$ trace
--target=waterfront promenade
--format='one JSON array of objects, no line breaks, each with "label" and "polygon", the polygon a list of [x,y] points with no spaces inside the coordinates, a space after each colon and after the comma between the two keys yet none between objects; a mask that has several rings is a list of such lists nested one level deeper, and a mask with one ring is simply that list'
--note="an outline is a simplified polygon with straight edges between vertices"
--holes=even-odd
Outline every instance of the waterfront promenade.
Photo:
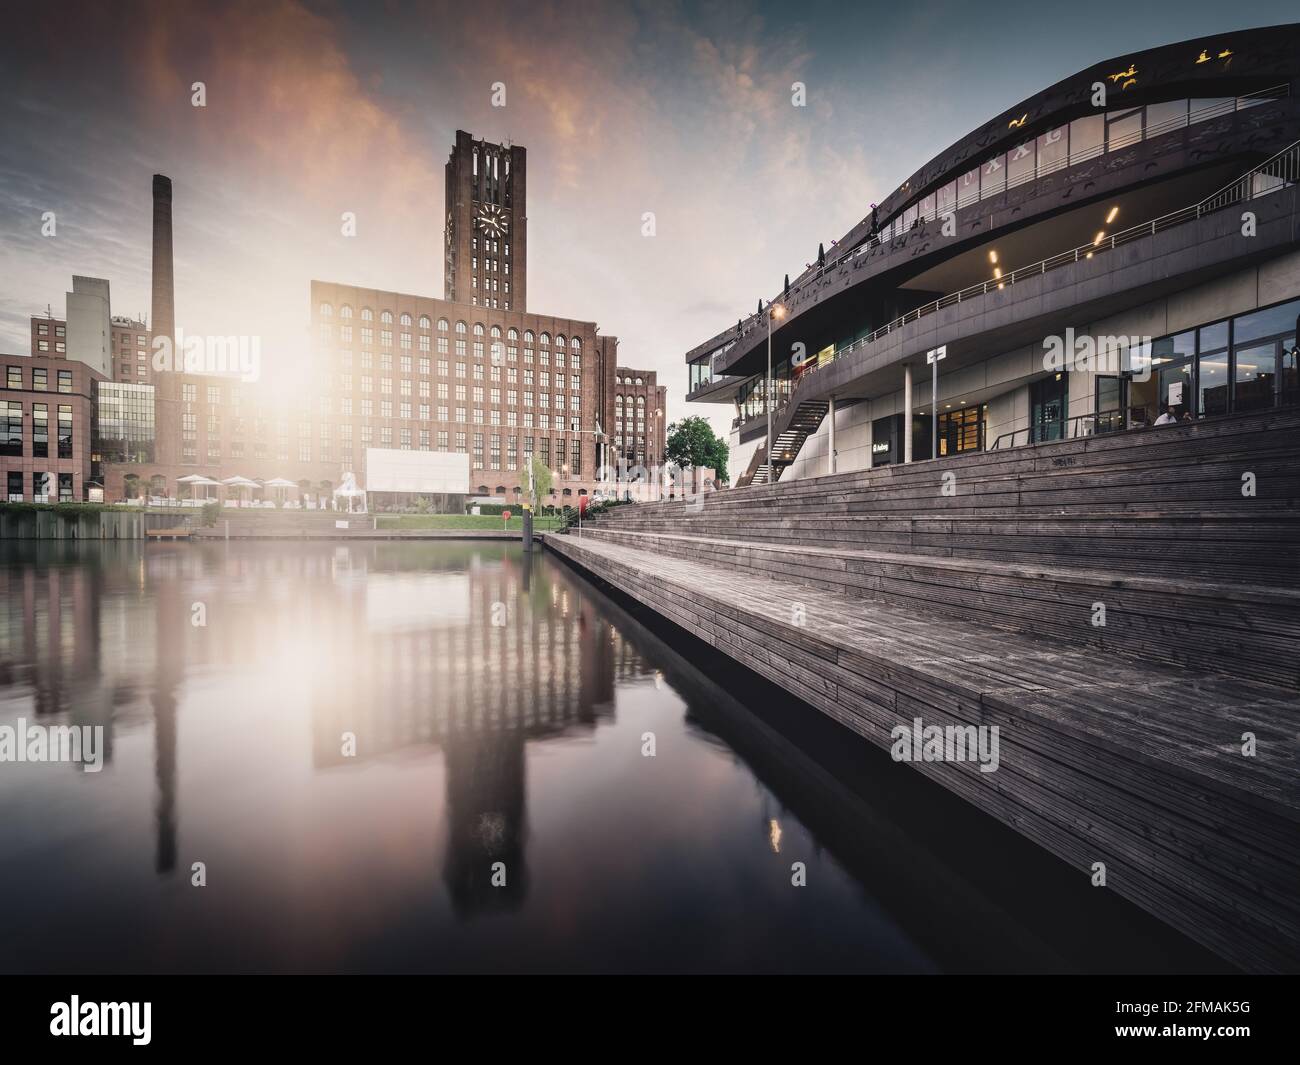
[{"label": "waterfront promenade", "polygon": [[613,511],[576,535],[550,537],[548,548],[881,747],[891,748],[897,726],[999,726],[1001,749],[997,771],[983,773],[975,761],[917,761],[914,768],[1055,854],[1103,889],[1115,891],[1246,970],[1293,971],[1300,966],[1300,793],[1296,743],[1300,692],[1294,648],[1300,632],[1300,415],[1277,412],[719,493],[696,503],[678,501]]}]

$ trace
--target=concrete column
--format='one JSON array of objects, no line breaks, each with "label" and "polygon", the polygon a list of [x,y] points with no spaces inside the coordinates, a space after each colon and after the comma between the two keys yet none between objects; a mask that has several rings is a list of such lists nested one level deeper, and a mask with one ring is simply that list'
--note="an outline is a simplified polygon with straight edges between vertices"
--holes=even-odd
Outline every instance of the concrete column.
[{"label": "concrete column", "polygon": [[911,431],[913,415],[913,382],[912,367],[908,364],[904,364],[904,428],[904,463],[911,463],[913,459],[912,435]]},{"label": "concrete column", "polygon": [[829,473],[833,475],[837,472],[837,461],[835,427],[836,406],[833,394],[829,399],[828,415],[829,421]]}]

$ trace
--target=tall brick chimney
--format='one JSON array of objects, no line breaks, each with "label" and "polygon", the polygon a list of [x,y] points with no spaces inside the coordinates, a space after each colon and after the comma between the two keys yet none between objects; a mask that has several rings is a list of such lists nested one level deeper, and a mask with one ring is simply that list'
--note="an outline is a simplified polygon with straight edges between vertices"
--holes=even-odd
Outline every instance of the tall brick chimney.
[{"label": "tall brick chimney", "polygon": [[[172,184],[170,178],[156,173],[153,178],[152,286],[151,331],[153,338],[168,337],[172,342],[171,363],[160,371],[158,362],[154,361],[155,407],[155,461],[161,465],[171,465],[180,461],[180,375],[175,368],[175,324],[172,215]],[[151,347],[150,359],[158,359],[158,351]]]},{"label": "tall brick chimney", "polygon": [[152,331],[154,336],[166,336],[175,339],[172,217],[172,184],[169,178],[156,173],[153,177],[152,291]]}]

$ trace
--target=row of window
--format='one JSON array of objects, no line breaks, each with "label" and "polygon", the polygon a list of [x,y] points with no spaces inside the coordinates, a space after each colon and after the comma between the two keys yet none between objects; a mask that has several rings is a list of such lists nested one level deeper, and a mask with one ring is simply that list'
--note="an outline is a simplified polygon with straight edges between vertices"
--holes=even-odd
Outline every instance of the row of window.
[{"label": "row of window", "polygon": [[[520,338],[520,331],[513,326],[504,331],[500,326],[494,325],[488,328],[481,323],[475,323],[472,328],[473,335],[481,337],[487,335],[495,339],[505,338],[517,342]],[[580,350],[582,346],[581,338],[574,336],[566,339],[565,334],[555,334],[554,347],[568,346],[574,350]],[[331,318],[334,314],[333,304],[321,301],[318,314],[322,318]],[[543,347],[551,346],[552,337],[547,331],[536,334],[536,342]],[[447,318],[438,318],[437,332],[452,332],[452,325]],[[429,332],[432,320],[426,315],[421,315],[418,321],[418,329]],[[470,327],[461,319],[455,323],[454,332],[464,335],[470,332]],[[349,304],[342,304],[339,314],[339,318],[350,319],[354,315]],[[380,324],[393,324],[394,317],[391,311],[384,310],[380,316]],[[524,344],[534,344],[535,335],[532,330],[523,330],[522,337]],[[412,326],[413,320],[409,313],[402,312],[398,323],[403,326]],[[363,308],[360,317],[362,321],[374,321],[373,312],[368,308]]]},{"label": "row of window", "polygon": [[[24,390],[24,374],[22,366],[10,365],[6,367],[5,387],[9,390],[20,391]],[[49,391],[49,378],[48,367],[31,367],[30,378],[32,391]],[[57,392],[69,394],[73,392],[73,371],[60,369],[56,371]]]},{"label": "row of window", "polygon": [[1176,100],[1088,115],[1048,131],[991,159],[911,204],[880,227],[879,241],[883,243],[908,231],[919,222],[933,219],[1047,174],[1186,126],[1268,102],[1267,96]]},{"label": "row of window", "polygon": [[[32,472],[32,502],[39,503],[70,503],[74,501],[74,474],[68,473]],[[24,502],[23,473],[19,471],[9,471],[7,477],[7,498],[9,502]]]},{"label": "row of window", "polygon": [[[24,458],[24,409],[21,401],[0,401],[0,456]],[[46,403],[32,403],[29,458],[50,458],[50,412]],[[71,405],[58,405],[56,412],[57,443],[55,457],[62,459],[73,459],[73,414]]]},{"label": "row of window", "polygon": [[[563,352],[555,352],[556,386],[563,388],[564,373],[557,372],[567,367],[572,370],[571,387],[577,391],[580,387],[579,373],[581,368],[578,354],[571,355],[567,361]],[[374,369],[377,363],[372,352],[361,351],[357,360],[360,370]],[[541,352],[539,379],[548,386],[550,362],[547,352]],[[403,374],[412,374],[416,365],[412,356],[402,355],[396,368]],[[525,349],[524,382],[529,385],[533,382],[532,352]],[[381,352],[378,359],[378,370],[389,372],[394,370],[393,355]],[[353,352],[342,349],[337,360],[342,369],[350,370],[353,365]],[[421,376],[430,376],[433,359],[421,356],[418,363],[418,371]],[[502,376],[500,362],[494,362],[486,373],[494,381],[500,381]],[[448,360],[440,358],[437,363],[437,375],[443,377],[449,376],[450,366]],[[465,379],[469,372],[467,363],[458,361],[455,368],[455,377]],[[485,372],[483,363],[474,363],[472,373],[474,380],[484,380]],[[516,366],[507,366],[505,377],[512,384],[517,378]],[[512,347],[507,363],[517,362]],[[467,353],[457,352],[461,359],[465,358]],[[475,352],[476,358],[481,358],[481,353]]]}]

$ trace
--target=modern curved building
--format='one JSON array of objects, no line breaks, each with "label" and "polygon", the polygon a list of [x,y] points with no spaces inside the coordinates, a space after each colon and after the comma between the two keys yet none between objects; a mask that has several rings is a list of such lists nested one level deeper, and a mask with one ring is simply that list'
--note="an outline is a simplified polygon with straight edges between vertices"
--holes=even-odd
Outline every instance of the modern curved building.
[{"label": "modern curved building", "polygon": [[[1114,57],[1080,72],[1007,109],[924,164],[757,312],[687,352],[689,401],[733,404],[733,484],[805,477],[954,454],[1236,413],[1298,402],[1296,328],[1300,299],[1300,24],[1229,33]],[[933,351],[939,351],[936,403],[931,399]],[[770,402],[773,443],[766,458]]]}]

